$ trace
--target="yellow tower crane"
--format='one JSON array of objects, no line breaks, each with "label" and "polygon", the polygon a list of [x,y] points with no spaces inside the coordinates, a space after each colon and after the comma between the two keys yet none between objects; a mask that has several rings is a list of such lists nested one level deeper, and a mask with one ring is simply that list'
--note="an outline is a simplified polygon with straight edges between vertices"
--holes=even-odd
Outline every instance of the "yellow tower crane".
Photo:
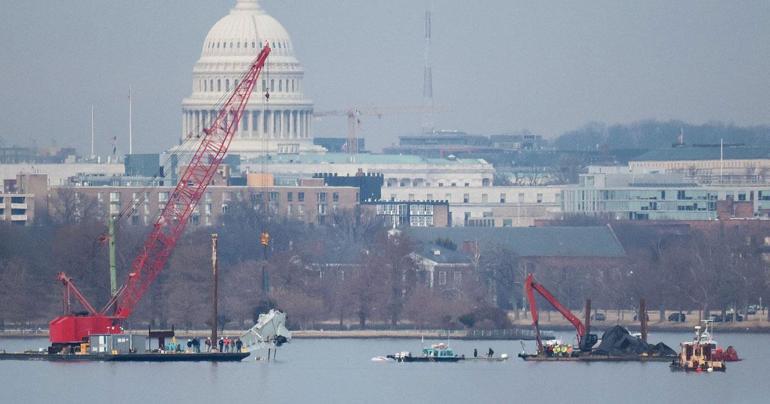
[{"label": "yellow tower crane", "polygon": [[358,152],[358,140],[362,122],[361,118],[367,116],[375,116],[380,119],[384,115],[411,113],[415,113],[436,112],[436,108],[416,106],[408,107],[375,107],[361,108],[355,107],[344,110],[316,111],[313,115],[315,119],[331,116],[342,116],[347,117],[347,135],[346,148],[351,160],[353,163]]}]

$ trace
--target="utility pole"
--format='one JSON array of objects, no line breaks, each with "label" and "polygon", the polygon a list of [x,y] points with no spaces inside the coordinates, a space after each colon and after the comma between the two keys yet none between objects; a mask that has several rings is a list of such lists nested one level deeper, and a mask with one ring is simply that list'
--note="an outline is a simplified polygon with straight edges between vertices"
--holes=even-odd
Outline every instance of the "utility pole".
[{"label": "utility pole", "polygon": [[640,299],[639,312],[639,316],[641,328],[641,338],[643,342],[647,343],[647,332],[648,334],[647,325],[647,317],[646,304],[645,299]]},{"label": "utility pole", "polygon": [[111,296],[114,297],[117,293],[116,266],[116,255],[115,248],[116,244],[115,235],[115,217],[112,215],[110,215],[108,221],[108,236],[109,258],[110,280]]},{"label": "utility pole", "polygon": [[270,236],[267,231],[263,231],[260,236],[260,243],[263,248],[263,255],[262,276],[262,290],[266,300],[270,289],[269,274],[267,270],[268,248],[269,248]]},{"label": "utility pole", "polygon": [[212,297],[212,315],[211,322],[212,326],[211,335],[212,350],[217,346],[218,310],[218,259],[217,255],[218,247],[218,234],[211,234],[212,246]]},{"label": "utility pole", "polygon": [[591,299],[587,299],[585,303],[585,334],[586,336],[590,334],[591,320]]}]

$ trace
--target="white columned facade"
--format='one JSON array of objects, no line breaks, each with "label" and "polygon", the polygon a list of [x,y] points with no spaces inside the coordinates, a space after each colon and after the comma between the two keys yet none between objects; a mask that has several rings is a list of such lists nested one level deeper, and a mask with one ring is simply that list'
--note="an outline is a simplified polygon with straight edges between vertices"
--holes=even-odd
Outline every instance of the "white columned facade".
[{"label": "white columned facade", "polygon": [[[310,122],[314,103],[303,95],[301,83],[304,76],[304,69],[295,56],[292,41],[288,33],[280,23],[264,11],[257,0],[233,0],[235,4],[228,15],[219,20],[210,30],[203,44],[200,58],[193,68],[193,79],[192,94],[183,100],[182,142],[191,134],[199,133],[216,118],[218,102],[232,89],[260,52],[265,43],[269,43],[271,51],[267,64],[247,106],[229,150],[232,154],[238,154],[247,159],[280,150],[295,150],[301,152],[323,152],[322,148],[312,144]],[[269,103],[264,98],[264,90],[270,90]]]}]

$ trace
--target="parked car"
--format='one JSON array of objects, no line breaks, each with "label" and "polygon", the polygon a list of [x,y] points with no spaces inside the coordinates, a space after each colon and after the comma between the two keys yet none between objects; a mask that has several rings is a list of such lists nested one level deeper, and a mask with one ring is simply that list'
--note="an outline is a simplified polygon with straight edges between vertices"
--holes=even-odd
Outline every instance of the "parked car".
[{"label": "parked car", "polygon": [[[639,320],[638,315],[639,314],[635,314],[633,318],[634,321],[638,321]],[[650,322],[649,321],[649,316],[646,312],[645,315],[646,321]]]},{"label": "parked car", "polygon": [[596,313],[595,315],[591,316],[592,320],[597,321],[605,321],[606,319],[606,315],[603,313]]},{"label": "parked car", "polygon": [[756,313],[762,312],[767,308],[765,305],[765,307],[758,305],[750,305],[749,307],[751,310],[752,308],[756,315]]},{"label": "parked car", "polygon": [[722,315],[718,314],[711,314],[710,317],[711,321],[716,322],[723,322],[723,318]]},{"label": "parked car", "polygon": [[753,306],[748,306],[747,311],[746,309],[746,314],[749,315],[754,315],[757,313],[757,309],[756,307],[752,305]]},{"label": "parked car", "polygon": [[677,313],[673,313],[668,316],[668,321],[673,322],[684,322],[686,321],[686,317],[685,313],[681,312],[675,312]]},{"label": "parked car", "polygon": [[[734,313],[727,313],[725,316],[725,322],[732,322],[733,320]],[[735,321],[739,321],[738,322],[744,321],[744,317],[742,314],[738,313],[739,314],[735,314]]]}]

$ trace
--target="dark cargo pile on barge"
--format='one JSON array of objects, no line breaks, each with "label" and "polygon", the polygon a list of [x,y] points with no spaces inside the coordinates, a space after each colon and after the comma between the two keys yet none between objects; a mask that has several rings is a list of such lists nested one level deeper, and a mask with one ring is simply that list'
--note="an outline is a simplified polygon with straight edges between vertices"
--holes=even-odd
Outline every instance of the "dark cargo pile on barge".
[{"label": "dark cargo pile on barge", "polygon": [[599,345],[593,350],[592,354],[600,355],[619,356],[638,355],[661,356],[672,357],[676,355],[675,351],[664,343],[650,344],[637,337],[633,336],[624,327],[618,326],[614,326],[605,332],[602,337]]}]

